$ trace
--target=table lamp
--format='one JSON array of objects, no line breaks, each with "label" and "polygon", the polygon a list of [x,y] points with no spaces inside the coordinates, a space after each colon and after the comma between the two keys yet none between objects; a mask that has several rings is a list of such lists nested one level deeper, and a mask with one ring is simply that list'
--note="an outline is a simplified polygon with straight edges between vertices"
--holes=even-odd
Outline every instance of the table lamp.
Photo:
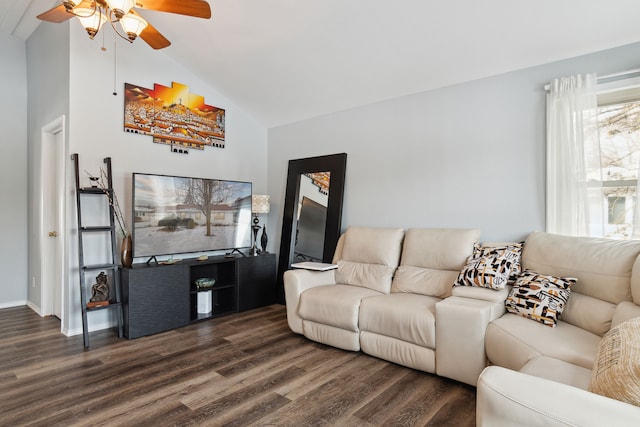
[{"label": "table lamp", "polygon": [[[268,214],[270,210],[270,195],[252,195],[252,212],[254,216],[252,230],[253,228],[253,245],[251,249],[251,255],[257,255],[262,252],[266,253],[266,248],[268,240],[266,232],[266,225],[260,226],[259,221],[258,214]],[[260,228],[264,229],[261,236],[261,244],[262,250],[260,251],[257,247],[257,233]]]}]

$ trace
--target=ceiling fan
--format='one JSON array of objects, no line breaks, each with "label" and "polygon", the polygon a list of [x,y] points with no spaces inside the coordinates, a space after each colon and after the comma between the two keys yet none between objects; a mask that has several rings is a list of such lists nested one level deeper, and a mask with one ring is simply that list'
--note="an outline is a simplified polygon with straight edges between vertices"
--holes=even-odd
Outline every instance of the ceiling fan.
[{"label": "ceiling fan", "polygon": [[[92,40],[104,23],[109,22],[117,34],[124,39],[132,42],[139,36],[154,49],[162,49],[172,44],[163,35],[144,19],[136,9],[165,12],[208,19],[212,16],[208,1],[202,0],[63,0],[61,4],[37,16],[41,20],[54,23],[61,23],[75,16],[78,18]],[[118,22],[126,36],[121,33],[116,26]]]}]

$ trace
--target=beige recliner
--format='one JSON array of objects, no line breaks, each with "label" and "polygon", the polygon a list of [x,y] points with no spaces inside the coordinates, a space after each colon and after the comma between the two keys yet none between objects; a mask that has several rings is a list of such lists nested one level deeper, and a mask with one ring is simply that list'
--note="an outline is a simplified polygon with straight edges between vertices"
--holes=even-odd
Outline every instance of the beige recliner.
[{"label": "beige recliner", "polygon": [[359,319],[361,348],[365,353],[409,367],[432,373],[436,373],[436,304],[450,295],[452,286],[481,234],[478,230],[454,229],[410,229],[406,232],[403,248],[401,262],[394,277],[389,294],[366,298],[361,303]]},{"label": "beige recliner", "polygon": [[288,321],[292,331],[299,333],[312,340],[347,350],[360,351],[360,341],[359,314],[361,301],[366,298],[390,293],[393,275],[399,262],[404,234],[404,230],[396,228],[379,228],[351,227],[341,236],[333,261],[338,265],[338,269],[322,273],[302,270],[290,270],[285,273],[284,280]]}]

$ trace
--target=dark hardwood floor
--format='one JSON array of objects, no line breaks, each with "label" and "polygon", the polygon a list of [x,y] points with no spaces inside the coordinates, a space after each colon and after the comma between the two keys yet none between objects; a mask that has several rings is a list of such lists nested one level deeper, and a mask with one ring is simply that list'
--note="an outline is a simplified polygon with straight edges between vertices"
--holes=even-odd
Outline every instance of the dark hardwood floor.
[{"label": "dark hardwood floor", "polygon": [[359,353],[344,351],[312,342],[291,332],[287,326],[285,307],[278,305],[198,323],[173,331],[133,340],[118,339],[112,331],[91,333],[91,349],[83,350],[82,335],[68,338],[60,334],[59,320],[52,318],[41,318],[25,306],[0,310],[0,426],[39,425],[45,426],[98,425],[153,426],[157,425],[300,426],[413,426],[428,425],[471,426],[475,424],[475,388],[447,379],[406,368]]}]

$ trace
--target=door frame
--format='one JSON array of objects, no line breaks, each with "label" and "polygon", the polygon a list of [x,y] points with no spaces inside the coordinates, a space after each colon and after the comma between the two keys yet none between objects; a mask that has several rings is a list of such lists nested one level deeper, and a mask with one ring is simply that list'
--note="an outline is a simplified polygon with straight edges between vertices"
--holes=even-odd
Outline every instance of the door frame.
[{"label": "door frame", "polygon": [[[60,285],[61,331],[63,331],[65,323],[67,290],[65,285],[67,273],[66,265],[68,260],[67,223],[65,214],[67,201],[66,194],[67,160],[65,117],[63,114],[41,128],[41,143],[39,156],[40,176],[39,214],[38,222],[40,231],[39,236],[40,259],[41,307],[41,316],[52,315],[54,305],[53,298],[55,294],[50,281],[43,280],[48,272],[44,271],[46,264],[42,261],[47,254],[46,250],[48,243],[46,235],[49,230],[46,230],[45,213],[44,180],[48,175],[42,171],[55,167],[58,177],[55,191],[60,202],[58,206],[58,222],[56,226],[58,233],[56,249],[61,256],[59,260],[61,264],[58,268]],[[46,158],[48,153],[56,153],[52,158]]]}]

